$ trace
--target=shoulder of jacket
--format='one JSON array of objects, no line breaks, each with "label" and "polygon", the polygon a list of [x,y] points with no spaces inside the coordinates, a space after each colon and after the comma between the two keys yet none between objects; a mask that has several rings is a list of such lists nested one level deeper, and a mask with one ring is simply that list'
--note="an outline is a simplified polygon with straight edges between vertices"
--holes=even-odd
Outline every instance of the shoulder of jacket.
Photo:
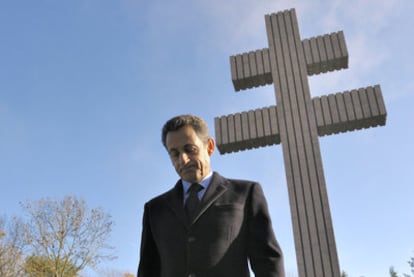
[{"label": "shoulder of jacket", "polygon": [[227,183],[239,184],[250,185],[259,185],[259,183],[255,181],[244,179],[230,178],[224,177],[218,173],[216,172],[214,172],[215,176],[215,178],[220,179],[222,179],[222,182]]},{"label": "shoulder of jacket", "polygon": [[170,194],[174,193],[175,187],[174,187],[169,190],[152,198],[145,203],[145,205],[154,205],[154,204],[162,202],[166,200]]}]

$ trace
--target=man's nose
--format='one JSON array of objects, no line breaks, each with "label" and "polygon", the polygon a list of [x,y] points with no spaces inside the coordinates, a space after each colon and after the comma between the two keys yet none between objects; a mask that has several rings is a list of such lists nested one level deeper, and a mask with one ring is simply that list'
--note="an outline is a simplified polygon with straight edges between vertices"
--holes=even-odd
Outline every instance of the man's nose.
[{"label": "man's nose", "polygon": [[183,152],[179,154],[180,161],[183,165],[184,164],[188,163],[190,161],[189,156],[187,153]]}]

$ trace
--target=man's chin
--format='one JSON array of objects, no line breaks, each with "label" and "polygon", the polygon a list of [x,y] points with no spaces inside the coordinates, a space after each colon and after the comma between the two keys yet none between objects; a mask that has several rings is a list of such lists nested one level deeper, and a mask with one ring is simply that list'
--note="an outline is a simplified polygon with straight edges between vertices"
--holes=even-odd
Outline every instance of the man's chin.
[{"label": "man's chin", "polygon": [[189,182],[190,183],[198,182],[199,178],[200,177],[196,174],[198,173],[192,172],[184,172],[181,174],[181,178],[185,181]]}]

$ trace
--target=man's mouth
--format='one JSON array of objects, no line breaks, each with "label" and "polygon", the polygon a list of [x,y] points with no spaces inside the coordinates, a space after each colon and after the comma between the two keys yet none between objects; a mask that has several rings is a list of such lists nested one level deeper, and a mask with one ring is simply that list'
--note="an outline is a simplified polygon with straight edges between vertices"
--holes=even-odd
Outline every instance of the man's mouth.
[{"label": "man's mouth", "polygon": [[191,171],[196,170],[199,168],[195,165],[189,165],[184,167],[183,166],[182,171]]}]

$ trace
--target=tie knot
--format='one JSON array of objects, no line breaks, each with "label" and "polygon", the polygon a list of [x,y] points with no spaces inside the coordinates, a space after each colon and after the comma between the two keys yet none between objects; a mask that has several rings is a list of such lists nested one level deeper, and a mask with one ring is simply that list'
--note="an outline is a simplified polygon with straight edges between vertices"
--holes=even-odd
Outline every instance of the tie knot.
[{"label": "tie knot", "polygon": [[203,189],[203,188],[200,184],[196,183],[193,183],[188,190],[188,194],[198,193],[199,191]]}]

